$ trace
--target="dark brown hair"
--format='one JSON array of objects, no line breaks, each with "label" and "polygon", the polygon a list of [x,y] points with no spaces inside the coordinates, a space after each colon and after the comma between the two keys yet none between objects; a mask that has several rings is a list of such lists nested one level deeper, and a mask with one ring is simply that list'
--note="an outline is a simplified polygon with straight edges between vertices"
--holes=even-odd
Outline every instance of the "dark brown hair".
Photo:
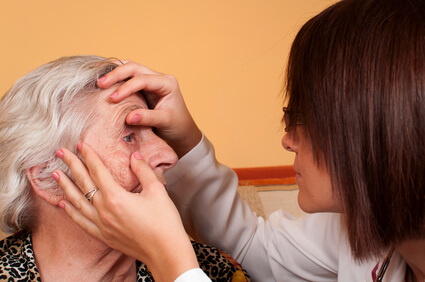
[{"label": "dark brown hair", "polygon": [[424,237],[425,192],[425,0],[347,0],[336,3],[306,23],[296,36],[291,49],[287,71],[286,93],[290,110],[289,129],[301,120],[317,160],[325,163],[331,176],[334,193],[341,202],[344,210],[345,223],[354,256],[359,259],[365,259],[381,254],[384,248],[407,239]]}]

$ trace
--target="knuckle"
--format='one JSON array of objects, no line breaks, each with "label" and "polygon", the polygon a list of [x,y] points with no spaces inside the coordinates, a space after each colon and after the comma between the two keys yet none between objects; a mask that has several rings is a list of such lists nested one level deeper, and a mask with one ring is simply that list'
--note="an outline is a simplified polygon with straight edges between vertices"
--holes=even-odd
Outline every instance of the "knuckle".
[{"label": "knuckle", "polygon": [[107,245],[108,245],[113,248],[116,248],[116,238],[117,234],[112,230],[109,229],[109,228],[105,228],[101,230],[102,237],[106,240]]},{"label": "knuckle", "polygon": [[89,225],[86,223],[82,222],[79,224],[82,229],[86,232],[89,233]]},{"label": "knuckle", "polygon": [[111,246],[111,242],[112,244],[114,240],[113,239],[112,232],[109,231],[109,229],[103,230],[102,228],[101,232],[102,236],[106,241],[105,243],[110,246]]},{"label": "knuckle", "polygon": [[137,68],[138,64],[132,61],[127,61],[129,62],[125,63],[126,67],[130,69],[128,70],[131,70],[132,74],[134,75],[134,74],[137,70]]},{"label": "knuckle", "polygon": [[177,80],[174,75],[168,74],[164,75],[170,80],[168,81],[172,81],[177,82]]},{"label": "knuckle", "polygon": [[80,178],[82,179],[76,179],[77,184],[80,189],[85,189],[83,188],[91,189],[91,186],[94,186],[90,183],[92,183],[89,179],[85,178]]},{"label": "knuckle", "polygon": [[168,74],[166,75],[165,75],[168,81],[171,86],[175,86],[178,85],[177,78],[176,80],[175,76]]},{"label": "knuckle", "polygon": [[[104,212],[99,214],[99,217],[101,221],[104,226],[108,226],[112,224],[110,223],[113,223],[113,220],[111,216],[108,212]],[[108,229],[103,230],[105,231]]]},{"label": "knuckle", "polygon": [[75,170],[78,164],[77,160],[71,156],[66,156],[68,157],[64,158],[64,161],[71,170]]},{"label": "knuckle", "polygon": [[101,164],[97,162],[92,164],[91,164],[89,168],[90,174],[92,175],[96,175],[94,176],[98,175],[101,170],[101,168],[103,164]]},{"label": "knuckle", "polygon": [[80,211],[84,208],[83,207],[84,202],[82,202],[87,200],[85,199],[78,199],[73,203],[75,208],[79,211]]},{"label": "knuckle", "polygon": [[118,196],[115,196],[111,194],[111,195],[108,196],[107,194],[105,197],[105,203],[109,210],[120,211],[123,207],[122,208],[123,202]]}]

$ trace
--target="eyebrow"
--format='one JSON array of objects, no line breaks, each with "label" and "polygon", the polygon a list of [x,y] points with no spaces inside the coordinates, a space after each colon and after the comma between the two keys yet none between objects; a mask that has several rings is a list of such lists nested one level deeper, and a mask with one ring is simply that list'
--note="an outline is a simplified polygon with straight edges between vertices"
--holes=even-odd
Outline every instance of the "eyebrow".
[{"label": "eyebrow", "polygon": [[125,121],[125,117],[132,111],[138,109],[143,109],[145,108],[139,105],[135,104],[133,105],[129,105],[129,106],[124,108],[123,110],[119,111],[115,118],[114,117],[114,122],[120,122],[120,120],[124,119]]},{"label": "eyebrow", "polygon": [[129,111],[127,113],[127,114],[134,110],[139,109],[145,109],[145,108],[139,105],[135,104],[131,106],[124,109],[123,112]]},{"label": "eyebrow", "polygon": [[[118,112],[113,119],[113,125],[120,128],[120,131],[121,133],[128,127],[134,126],[126,123],[125,120],[126,116],[132,111],[138,109],[145,109],[145,107],[143,107],[137,104],[133,104],[126,107]],[[123,122],[124,120],[124,124]]]}]

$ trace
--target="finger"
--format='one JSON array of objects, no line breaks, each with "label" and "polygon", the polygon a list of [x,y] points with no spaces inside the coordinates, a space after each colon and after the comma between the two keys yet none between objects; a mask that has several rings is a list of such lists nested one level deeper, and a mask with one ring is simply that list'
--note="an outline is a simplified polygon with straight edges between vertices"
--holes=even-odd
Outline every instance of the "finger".
[{"label": "finger", "polygon": [[178,88],[178,84],[176,79],[170,75],[146,74],[142,74],[133,77],[118,87],[116,91],[109,98],[114,102],[118,102],[133,94],[142,90],[145,92],[154,93],[158,98],[163,97],[171,93],[173,90]]},{"label": "finger", "polygon": [[89,173],[86,167],[78,157],[70,151],[65,148],[62,148],[56,151],[56,155],[61,158],[64,162],[70,169],[73,176],[78,187],[84,194],[96,187],[96,185],[91,178]]},{"label": "finger", "polygon": [[102,88],[107,88],[117,83],[125,80],[131,77],[141,74],[160,74],[144,66],[135,63],[130,61],[129,61],[121,65],[121,64],[113,70],[102,77],[97,81],[97,85]]},{"label": "finger", "polygon": [[[55,170],[52,174],[58,184],[65,193],[68,199],[73,205],[73,206],[88,218],[92,220],[92,221],[97,219],[97,212],[95,208],[84,196],[78,188],[63,172],[59,170]],[[54,175],[58,175],[55,177]],[[99,196],[101,195],[96,195]]]},{"label": "finger", "polygon": [[100,231],[96,225],[85,217],[85,216],[69,202],[64,200],[62,200],[59,204],[60,207],[63,208],[66,214],[71,217],[72,220],[84,230],[88,233],[97,238],[101,240],[103,239],[102,233]]},{"label": "finger", "polygon": [[163,110],[136,109],[129,113],[126,118],[126,122],[131,125],[137,125],[162,128],[170,124],[171,120],[171,116],[169,111]]},{"label": "finger", "polygon": [[157,190],[164,190],[165,192],[165,188],[163,185],[158,179],[154,172],[147,163],[142,160],[142,157],[139,151],[136,152],[131,155],[131,168],[139,180],[143,190],[142,190],[141,194],[145,194]]},{"label": "finger", "polygon": [[117,59],[113,59],[109,61],[116,64],[119,66],[126,64],[130,62],[129,60],[121,60]]},{"label": "finger", "polygon": [[[81,142],[78,147],[85,161],[90,175],[94,182],[96,187],[100,190],[106,194],[114,192],[118,185],[113,177],[109,171],[98,156],[92,147],[88,143]],[[104,194],[101,195],[105,196]]]}]

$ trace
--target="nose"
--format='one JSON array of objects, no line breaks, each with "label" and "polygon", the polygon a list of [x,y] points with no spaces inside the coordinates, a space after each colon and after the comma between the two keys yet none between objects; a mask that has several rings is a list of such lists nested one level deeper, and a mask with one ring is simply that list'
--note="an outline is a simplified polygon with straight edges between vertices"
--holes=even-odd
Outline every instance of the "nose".
[{"label": "nose", "polygon": [[162,139],[157,136],[154,132],[150,131],[147,135],[146,133],[140,145],[139,150],[144,160],[154,171],[162,173],[173,167],[177,163],[178,159],[177,155],[171,147]]},{"label": "nose", "polygon": [[291,131],[287,133],[282,137],[281,143],[284,149],[285,149],[288,151],[297,153],[298,151],[298,144],[295,132]]}]

